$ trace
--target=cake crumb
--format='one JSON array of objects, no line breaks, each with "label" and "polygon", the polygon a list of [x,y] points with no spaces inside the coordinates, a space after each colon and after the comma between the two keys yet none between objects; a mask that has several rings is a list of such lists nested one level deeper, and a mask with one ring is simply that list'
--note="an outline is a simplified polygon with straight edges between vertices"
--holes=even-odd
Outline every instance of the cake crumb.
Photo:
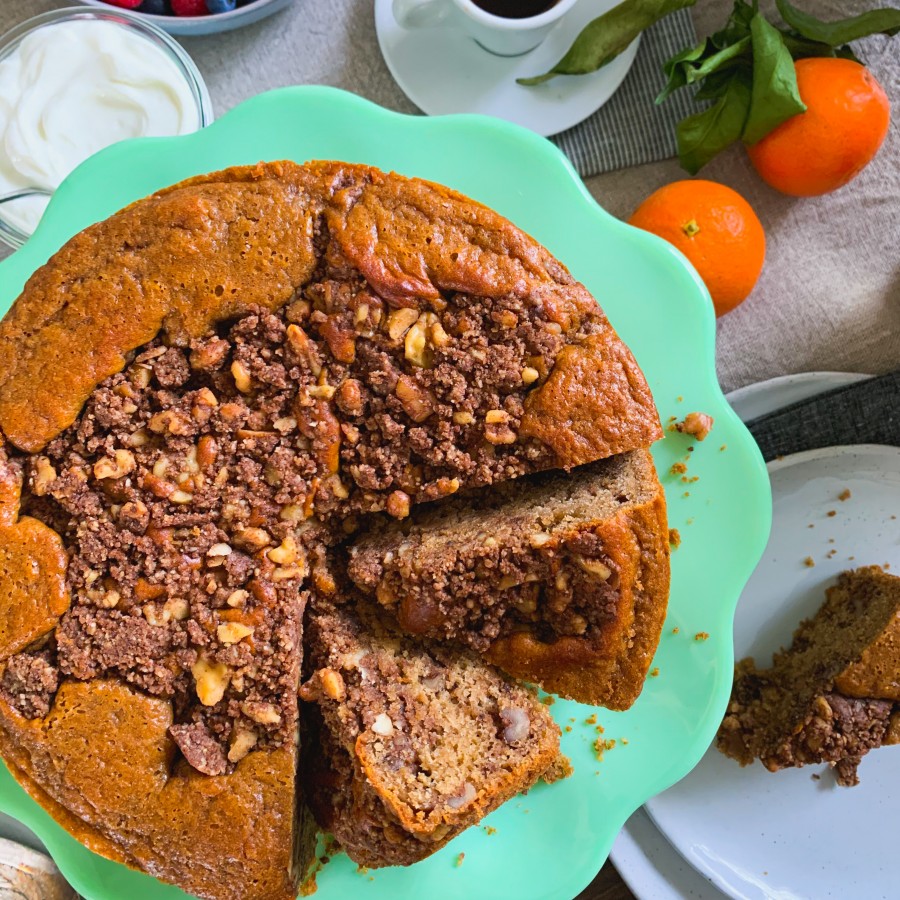
[{"label": "cake crumb", "polygon": [[314,871],[300,886],[299,896],[304,897],[310,896],[317,892],[317,883],[316,881],[317,871]]},{"label": "cake crumb", "polygon": [[684,475],[681,479],[682,483],[694,483],[699,481],[699,476],[690,476]]},{"label": "cake crumb", "polygon": [[359,865],[357,867],[357,874],[368,874],[370,870],[367,866]]},{"label": "cake crumb", "polygon": [[821,776],[817,773],[813,773],[811,776],[812,780],[817,781],[821,780]]},{"label": "cake crumb", "polygon": [[675,528],[671,528],[673,529],[669,529],[669,543],[673,549],[677,549],[681,544],[681,536],[679,530]]},{"label": "cake crumb", "polygon": [[850,489],[846,488],[838,495],[838,499],[843,502],[851,498],[852,494]]},{"label": "cake crumb", "polygon": [[677,462],[672,465],[670,469],[670,473],[674,475],[678,475],[683,474],[687,472],[687,467],[685,463],[681,462]]},{"label": "cake crumb", "polygon": [[804,565],[811,568],[815,566],[815,562],[811,556],[807,556],[803,561]]},{"label": "cake crumb", "polygon": [[456,867],[460,867],[463,862],[465,857],[465,853],[461,852],[456,856],[455,865]]},{"label": "cake crumb", "polygon": [[675,429],[679,432],[693,436],[699,441],[703,441],[708,436],[712,429],[714,424],[714,419],[707,414],[700,412],[691,412],[685,416],[683,420],[675,423]]},{"label": "cake crumb", "polygon": [[812,523],[811,523],[806,526],[810,529],[814,528],[816,526]]},{"label": "cake crumb", "polygon": [[720,452],[724,452],[727,448],[727,446],[728,445],[724,444],[719,447]]},{"label": "cake crumb", "polygon": [[678,626],[674,626],[672,630],[672,634],[677,634],[681,631],[680,630]]},{"label": "cake crumb", "polygon": [[673,415],[667,419],[667,424],[670,423],[677,421],[677,416]]},{"label": "cake crumb", "polygon": [[654,667],[649,673],[650,677],[654,677],[654,678],[659,676],[659,669],[658,667]]},{"label": "cake crumb", "polygon": [[593,714],[585,719],[585,724],[592,725],[596,724],[597,720],[596,714]]},{"label": "cake crumb", "polygon": [[496,828],[489,826],[484,826],[485,833],[489,836],[495,835],[497,831]]},{"label": "cake crumb", "polygon": [[567,725],[563,728],[566,733],[570,733],[572,730],[572,729],[571,725]]},{"label": "cake crumb", "polygon": [[689,525],[693,524],[694,520],[694,517],[691,517],[686,520],[686,524]]},{"label": "cake crumb", "polygon": [[621,741],[622,745],[628,745],[629,743],[628,739],[624,738],[622,738]]},{"label": "cake crumb", "polygon": [[596,757],[598,761],[602,761],[606,751],[613,749],[616,745],[616,741],[613,739],[604,739],[600,736],[594,743],[593,745]]},{"label": "cake crumb", "polygon": [[548,707],[552,706],[556,702],[556,698],[551,695],[547,695],[542,697],[540,701],[542,704]]},{"label": "cake crumb", "polygon": [[695,634],[694,639],[699,642],[706,641],[709,637],[709,633],[701,631]]},{"label": "cake crumb", "polygon": [[690,496],[690,492],[689,491],[685,491],[682,496],[685,498],[689,497]]},{"label": "cake crumb", "polygon": [[836,510],[831,510],[827,511],[827,517],[832,517],[836,516]]},{"label": "cake crumb", "polygon": [[676,401],[680,403],[681,401],[682,403],[684,399],[682,395],[680,395],[676,397]]}]

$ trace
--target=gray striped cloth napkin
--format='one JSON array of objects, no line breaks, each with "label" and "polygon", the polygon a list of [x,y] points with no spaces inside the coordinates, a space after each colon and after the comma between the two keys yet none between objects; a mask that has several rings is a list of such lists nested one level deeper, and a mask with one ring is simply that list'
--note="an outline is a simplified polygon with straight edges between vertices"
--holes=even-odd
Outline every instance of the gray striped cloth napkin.
[{"label": "gray striped cloth napkin", "polygon": [[873,444],[900,446],[900,370],[803,400],[747,423],[747,427],[756,440],[766,461],[802,451],[842,445]]},{"label": "gray striped cloth napkin", "polygon": [[697,39],[689,10],[682,10],[668,16],[644,32],[634,65],[620,88],[604,106],[581,124],[556,136],[553,140],[568,157],[582,177],[669,158],[676,155],[675,126],[681,119],[697,110],[689,90],[683,89],[667,99],[664,104],[657,106],[654,101],[666,82],[661,68],[667,59],[684,48],[696,44]]}]

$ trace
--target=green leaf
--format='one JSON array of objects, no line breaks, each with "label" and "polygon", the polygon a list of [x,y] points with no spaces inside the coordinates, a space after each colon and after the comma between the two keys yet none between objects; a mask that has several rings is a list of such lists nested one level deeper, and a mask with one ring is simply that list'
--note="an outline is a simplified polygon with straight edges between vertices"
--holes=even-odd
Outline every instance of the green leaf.
[{"label": "green leaf", "polygon": [[676,129],[679,157],[683,168],[691,174],[695,174],[714,157],[740,138],[743,132],[750,106],[751,88],[750,80],[746,73],[735,69],[718,101],[707,109],[682,120]]},{"label": "green leaf", "polygon": [[725,93],[731,80],[734,76],[733,70],[728,70],[716,73],[707,77],[694,94],[695,101],[713,100],[717,99]]},{"label": "green leaf", "polygon": [[786,120],[806,110],[806,106],[800,98],[793,59],[785,44],[781,33],[760,14],[756,14],[751,21],[753,60],[752,93],[749,112],[742,136],[745,143],[754,144]]},{"label": "green leaf", "polygon": [[694,5],[697,0],[626,0],[586,25],[564,57],[549,71],[539,76],[516,79],[519,84],[530,86],[541,84],[560,74],[578,75],[593,72],[610,62],[625,50],[640,33],[668,14]]},{"label": "green leaf", "polygon": [[776,0],[776,6],[785,23],[801,35],[811,40],[823,43],[833,48],[876,33],[892,36],[900,32],[900,9],[890,7],[874,10],[834,22],[824,22],[795,8],[786,0]]},{"label": "green leaf", "polygon": [[751,40],[749,36],[733,44],[717,51],[708,42],[692,51],[702,50],[696,58],[680,59],[681,54],[669,60],[663,69],[669,74],[669,81],[657,99],[657,103],[663,102],[673,91],[696,82],[714,73],[739,65],[743,60],[750,61]]},{"label": "green leaf", "polygon": [[711,41],[717,48],[721,49],[748,36],[751,20],[758,11],[758,1],[754,0],[752,4],[748,3],[744,0],[735,0],[734,6],[728,20],[723,28],[711,36]]},{"label": "green leaf", "polygon": [[657,104],[661,103],[670,95],[687,84],[686,74],[689,64],[693,63],[704,58],[707,50],[708,40],[704,40],[701,44],[684,50],[667,60],[663,66],[663,71],[667,78],[667,82],[662,91],[656,99]]}]

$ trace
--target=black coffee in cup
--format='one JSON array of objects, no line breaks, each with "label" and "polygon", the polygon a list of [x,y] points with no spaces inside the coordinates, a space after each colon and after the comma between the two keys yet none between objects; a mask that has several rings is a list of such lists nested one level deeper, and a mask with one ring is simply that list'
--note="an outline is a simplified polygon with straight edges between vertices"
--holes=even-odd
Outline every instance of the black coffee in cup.
[{"label": "black coffee in cup", "polygon": [[489,13],[499,17],[514,19],[523,19],[533,17],[546,12],[556,5],[559,0],[473,0],[474,4]]}]

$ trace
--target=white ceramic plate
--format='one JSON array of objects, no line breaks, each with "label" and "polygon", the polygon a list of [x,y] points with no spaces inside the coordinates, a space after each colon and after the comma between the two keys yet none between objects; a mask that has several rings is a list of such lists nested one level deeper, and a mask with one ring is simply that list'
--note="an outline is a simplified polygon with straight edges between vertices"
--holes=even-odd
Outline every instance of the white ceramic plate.
[{"label": "white ceramic plate", "polygon": [[562,19],[539,47],[524,55],[512,58],[495,56],[484,50],[461,30],[452,26],[407,30],[398,25],[391,10],[392,0],[375,0],[375,22],[381,50],[393,77],[411,100],[427,114],[478,113],[490,115],[525,126],[544,136],[556,134],[578,124],[606,103],[620,85],[633,64],[639,42],[638,38],[614,61],[597,72],[582,76],[560,76],[540,86],[526,87],[516,84],[516,78],[542,74],[561,59],[583,27],[591,20],[617,5],[620,0],[582,0]]},{"label": "white ceramic plate", "polygon": [[[705,816],[706,794],[692,794],[693,779],[703,777],[703,773],[695,770],[687,779],[658,799],[668,828],[675,829],[669,836],[686,855],[681,855],[658,828],[644,810],[638,810],[626,824],[611,853],[611,858],[631,889],[640,900],[680,900],[685,897],[700,900],[720,900],[726,896],[701,871],[714,878],[717,869],[734,872],[736,859],[720,859],[710,865],[709,855],[722,856],[721,849],[715,841],[704,850],[689,840],[680,840],[679,806],[688,809],[688,816]],[[729,792],[736,787],[732,779],[753,778],[746,786],[755,790],[757,778],[762,789],[778,790],[782,777],[796,776],[802,794],[808,793],[809,784],[830,784],[828,779],[815,783],[808,778],[818,768],[779,773],[776,779],[757,766],[744,771],[712,750],[701,765],[725,763],[720,769],[711,769],[706,788],[722,793],[714,807],[719,817],[706,823],[711,832],[718,828],[731,835],[730,842],[761,842],[760,854],[766,861],[760,872],[749,872],[738,878],[716,878],[716,882],[732,897],[825,897],[803,885],[798,892],[777,882],[771,859],[803,852],[803,847],[792,844],[793,835],[783,836],[785,843],[772,845],[781,838],[766,826],[781,810],[780,793],[746,797],[747,802],[759,804],[756,818],[762,820],[762,828],[755,828],[756,819],[741,825],[741,809],[732,807]],[[813,372],[787,376],[748,386],[728,395],[729,402],[743,420],[747,421],[820,393],[857,382],[871,376],[850,373]],[[881,761],[875,753],[862,763],[863,784],[850,792],[863,790],[867,781],[877,782],[880,773],[872,771],[871,779],[865,772],[874,764],[890,768],[897,763],[886,751]],[[740,628],[747,602],[754,604],[755,575],[741,599],[735,628]],[[821,863],[801,856],[800,865],[804,879],[809,868],[819,869]],[[843,883],[844,890],[829,886],[833,896],[848,896],[848,882],[835,879],[835,885]],[[837,546],[828,543],[829,534],[822,533],[824,555]],[[813,579],[823,577],[822,564],[808,571]],[[821,589],[814,590],[811,612],[822,599]],[[786,624],[784,641],[788,639],[797,619],[793,618]],[[801,812],[800,832],[809,831],[808,822]],[[817,846],[820,835],[814,833],[805,839]],[[780,521],[778,495],[776,490],[775,521]],[[837,571],[859,561],[855,560],[833,566]],[[808,521],[799,523],[807,534],[816,530],[807,528]],[[670,794],[677,805],[668,809]],[[845,504],[835,503],[828,507],[837,509]],[[838,789],[833,788],[826,796],[833,797]],[[880,894],[857,893],[866,898]],[[759,568],[766,565],[768,550]],[[722,776],[718,785],[708,783]],[[838,517],[829,517],[825,517],[830,524]],[[858,495],[846,503],[862,499]],[[798,609],[796,618],[804,614]],[[826,855],[828,845],[822,844]],[[687,860],[698,866],[695,870]],[[743,652],[739,643],[737,653]],[[753,889],[748,890],[748,879]]]},{"label": "white ceramic plate", "polygon": [[[210,15],[185,17],[153,15],[134,10],[133,13],[145,19],[173,35],[198,36],[233,30],[263,19],[283,9],[294,0],[255,0],[255,2],[229,12]],[[114,6],[99,0],[77,0],[82,4],[108,10],[117,10]]]}]

